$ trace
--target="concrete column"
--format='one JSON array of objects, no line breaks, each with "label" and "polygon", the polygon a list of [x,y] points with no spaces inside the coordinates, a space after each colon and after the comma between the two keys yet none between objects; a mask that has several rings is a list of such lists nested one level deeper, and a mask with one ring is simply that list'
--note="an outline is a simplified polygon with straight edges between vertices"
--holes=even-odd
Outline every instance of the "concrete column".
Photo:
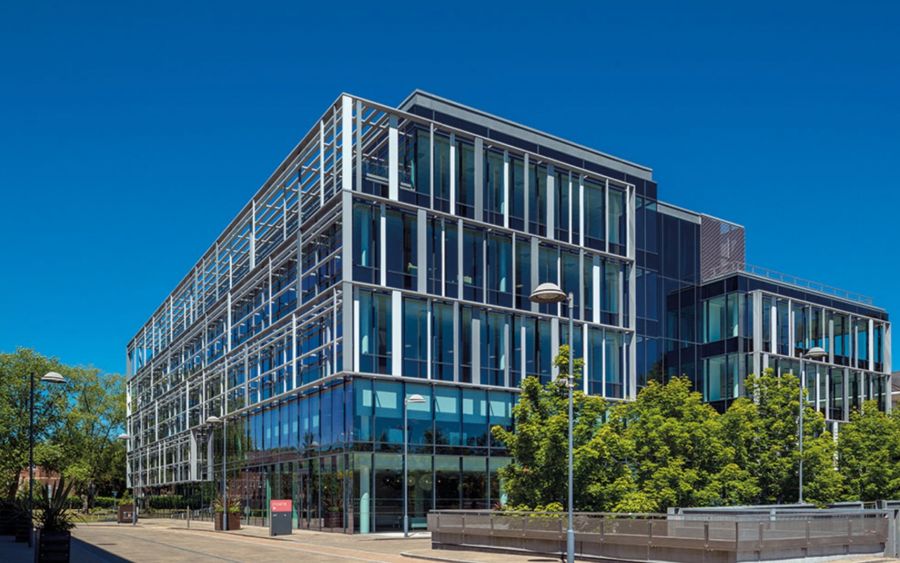
[{"label": "concrete column", "polygon": [[388,153],[389,162],[388,163],[389,199],[397,201],[399,198],[399,143],[398,120],[395,115],[390,115],[389,120]]},{"label": "concrete column", "polygon": [[479,221],[483,221],[484,180],[484,156],[483,139],[476,136],[474,144],[474,185],[475,197],[474,206],[475,220]]},{"label": "concrete column", "polygon": [[403,375],[402,370],[403,348],[403,336],[402,329],[403,325],[402,294],[400,291],[395,290],[391,292],[392,320],[391,324],[392,344],[392,374],[396,376]]},{"label": "concrete column", "polygon": [[371,517],[370,504],[370,471],[369,466],[363,465],[359,467],[360,505],[360,534],[367,534],[371,532],[370,517]]},{"label": "concrete column", "polygon": [[419,293],[427,293],[427,215],[425,209],[418,209],[417,212],[417,273],[417,289]]},{"label": "concrete column", "polygon": [[342,182],[341,189],[345,191],[352,191],[353,159],[353,101],[348,95],[341,95],[341,142]]}]

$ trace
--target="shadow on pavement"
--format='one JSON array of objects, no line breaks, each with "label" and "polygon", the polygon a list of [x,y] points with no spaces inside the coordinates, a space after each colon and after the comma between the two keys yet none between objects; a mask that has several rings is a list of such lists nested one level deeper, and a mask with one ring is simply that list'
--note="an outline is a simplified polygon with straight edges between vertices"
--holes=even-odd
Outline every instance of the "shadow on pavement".
[{"label": "shadow on pavement", "polygon": [[90,544],[72,536],[70,548],[71,561],[91,563],[97,562],[108,563],[128,563],[130,560],[120,557],[107,551],[102,548],[102,544]]}]

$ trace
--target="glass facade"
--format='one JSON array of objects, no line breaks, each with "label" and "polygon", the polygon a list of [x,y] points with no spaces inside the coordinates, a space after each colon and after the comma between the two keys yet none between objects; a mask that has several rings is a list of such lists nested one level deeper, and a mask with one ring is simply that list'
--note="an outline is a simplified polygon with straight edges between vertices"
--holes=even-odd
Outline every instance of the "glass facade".
[{"label": "glass facade", "polygon": [[[645,383],[686,374],[708,402],[721,409],[746,392],[743,378],[766,368],[803,374],[809,400],[831,420],[843,420],[867,398],[885,402],[890,324],[885,312],[746,275],[707,276],[706,217],[659,202],[650,170],[436,99],[394,111],[343,95],[127,345],[128,476],[136,492],[189,488],[220,480],[224,463],[230,493],[240,498],[249,523],[265,523],[269,498],[293,499],[295,527],[366,533],[400,529],[405,488],[413,527],[422,527],[431,508],[488,508],[505,503],[505,487],[497,471],[510,461],[504,445],[491,438],[491,426],[510,427],[518,389],[526,376],[548,382],[558,375],[552,361],[561,343],[569,343],[584,362],[583,391],[615,401],[632,399]],[[573,304],[532,304],[528,295],[544,281],[558,284],[573,297]],[[803,354],[815,345],[827,350],[825,362],[804,361]],[[225,426],[205,423],[212,415],[226,420]],[[406,404],[410,395],[421,395],[423,403]]]}]

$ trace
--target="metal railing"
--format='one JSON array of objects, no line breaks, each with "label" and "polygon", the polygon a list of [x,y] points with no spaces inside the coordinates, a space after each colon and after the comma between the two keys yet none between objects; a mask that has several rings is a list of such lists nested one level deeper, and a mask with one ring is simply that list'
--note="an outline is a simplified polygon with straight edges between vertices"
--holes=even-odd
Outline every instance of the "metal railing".
[{"label": "metal railing", "polygon": [[764,267],[742,262],[726,262],[711,269],[705,277],[705,281],[735,273],[744,273],[771,280],[803,289],[846,300],[873,306],[874,302],[872,297],[796,276],[780,272]]},{"label": "metal railing", "polygon": [[[794,514],[722,516],[705,519],[649,514],[576,513],[574,523],[576,538],[576,553],[585,556],[610,557],[628,561],[666,560],[671,561],[738,561],[758,558],[824,556],[851,553],[896,553],[896,512],[880,510],[858,510],[829,515],[823,511],[807,511]],[[565,549],[566,513],[551,512],[453,511],[431,511],[428,517],[433,547],[461,547],[492,550],[517,551],[557,555]]]}]

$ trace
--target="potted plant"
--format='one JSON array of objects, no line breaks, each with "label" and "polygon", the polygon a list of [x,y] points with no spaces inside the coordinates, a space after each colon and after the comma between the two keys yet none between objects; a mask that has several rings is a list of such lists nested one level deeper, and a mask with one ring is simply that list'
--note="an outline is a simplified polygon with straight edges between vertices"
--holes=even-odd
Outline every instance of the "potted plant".
[{"label": "potted plant", "polygon": [[136,520],[134,513],[135,507],[135,503],[127,491],[118,502],[117,521],[119,523],[131,523]]},{"label": "potted plant", "polygon": [[70,530],[75,526],[68,508],[68,498],[73,488],[74,482],[66,483],[62,476],[59,481],[54,495],[50,496],[48,488],[41,487],[41,492],[35,503],[35,516],[38,525],[35,546],[35,561],[42,562],[68,562],[70,553]]},{"label": "potted plant", "polygon": [[240,517],[241,509],[240,500],[234,497],[226,498],[219,496],[214,501],[213,506],[215,514],[215,530],[219,531],[223,530],[223,519],[227,517],[227,530],[240,530]]},{"label": "potted plant", "polygon": [[344,528],[343,500],[345,471],[337,471],[332,473],[323,474],[322,479],[323,494],[326,507],[326,511],[324,525],[325,528],[337,529]]},{"label": "potted plant", "polygon": [[26,500],[17,499],[12,503],[13,513],[13,530],[15,537],[15,541],[21,543],[25,543],[29,541],[29,536],[33,527],[31,521]]}]

